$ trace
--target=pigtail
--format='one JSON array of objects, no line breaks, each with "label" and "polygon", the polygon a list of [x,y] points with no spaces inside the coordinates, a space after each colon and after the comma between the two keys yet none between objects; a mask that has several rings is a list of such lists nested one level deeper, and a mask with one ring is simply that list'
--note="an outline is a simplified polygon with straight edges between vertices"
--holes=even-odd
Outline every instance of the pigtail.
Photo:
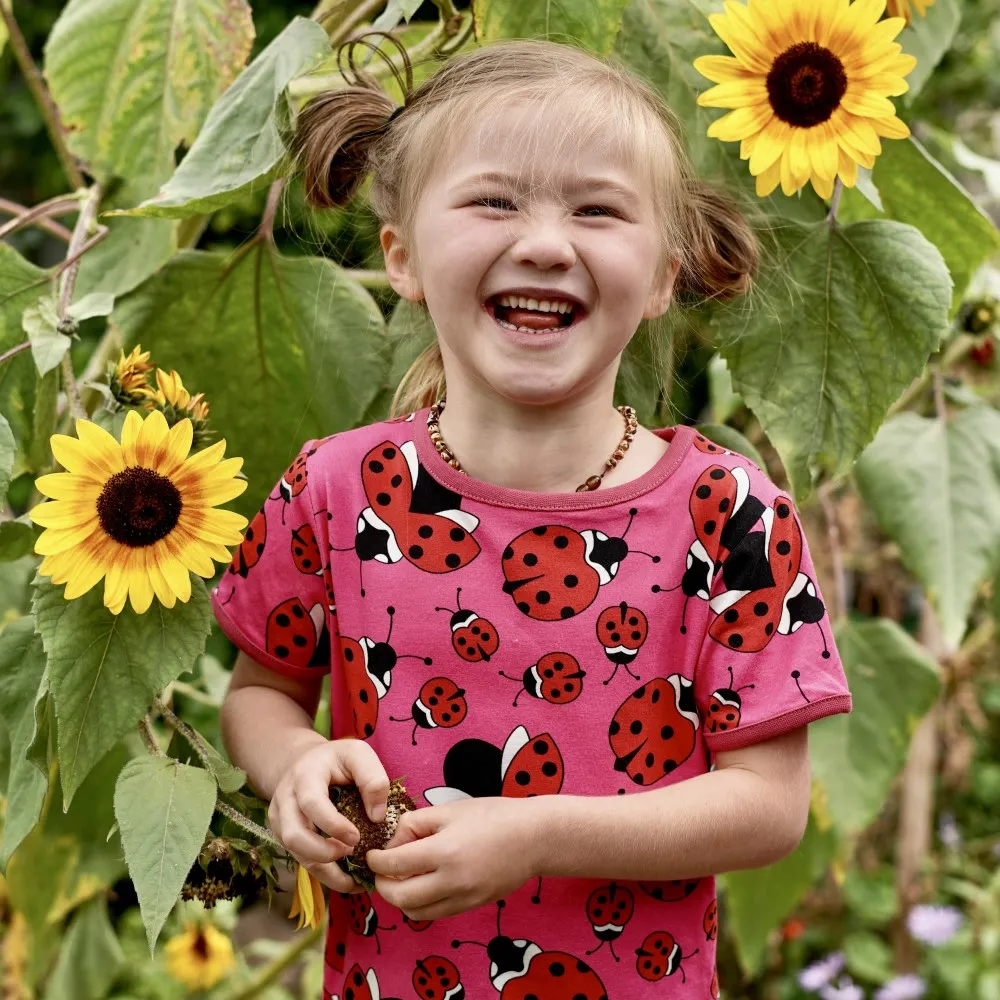
[{"label": "pigtail", "polygon": [[396,388],[390,407],[390,417],[405,415],[431,405],[445,395],[445,374],[439,345],[436,339],[413,361]]}]

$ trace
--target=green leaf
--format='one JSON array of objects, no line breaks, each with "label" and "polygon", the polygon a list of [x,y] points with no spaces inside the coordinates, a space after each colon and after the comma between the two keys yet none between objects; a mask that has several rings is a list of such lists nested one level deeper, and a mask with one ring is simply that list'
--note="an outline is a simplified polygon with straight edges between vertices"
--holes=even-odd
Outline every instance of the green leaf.
[{"label": "green leaf", "polygon": [[383,382],[388,361],[384,319],[372,296],[335,264],[325,259],[281,256],[265,241],[252,247],[234,262],[228,255],[183,250],[141,288],[118,304],[114,316],[127,348],[138,341],[156,357],[168,358],[192,392],[204,392],[211,405],[212,422],[227,442],[228,455],[241,455],[251,487],[230,506],[250,518],[305,440],[352,427],[360,421]]},{"label": "green leaf", "polygon": [[71,304],[67,310],[70,317],[79,322],[89,318],[100,316],[106,316],[110,314],[114,305],[114,295],[104,292],[91,292],[84,295]]},{"label": "green leaf", "polygon": [[810,725],[810,749],[814,775],[825,791],[828,812],[836,829],[847,837],[859,833],[878,815],[884,803],[891,784],[905,763],[913,731],[936,700],[940,684],[937,667],[916,642],[891,619],[843,621],[836,630],[836,641],[853,698],[853,710],[850,714],[827,717]]},{"label": "green leaf", "polygon": [[474,0],[473,8],[478,38],[487,42],[502,38],[540,38],[552,41],[577,45],[603,56],[608,56],[621,26],[623,10],[630,0],[563,0],[559,3],[524,3],[520,0]]},{"label": "green leaf", "polygon": [[[238,792],[246,782],[247,777],[246,772],[236,767],[225,758],[203,735],[199,733],[204,743],[204,750],[209,762],[208,768],[222,791],[226,793]],[[195,749],[179,731],[175,731],[167,748],[166,754],[188,765],[204,767]]]},{"label": "green leaf", "polygon": [[125,955],[109,919],[106,897],[100,896],[87,901],[75,912],[62,945],[56,965],[46,985],[44,1000],[64,1000],[69,997],[79,1000],[102,1000],[125,962]]},{"label": "green leaf", "polygon": [[899,908],[899,901],[895,881],[895,872],[891,866],[886,865],[877,872],[863,871],[856,868],[849,868],[845,874],[842,890],[845,901],[853,913],[866,923],[878,927],[886,924],[897,916]]},{"label": "green leaf", "polygon": [[[0,19],[0,56],[2,56],[4,48],[9,36],[5,23]],[[9,10],[12,8],[12,4],[11,0],[0,0],[0,2],[5,8]]]},{"label": "green leaf", "polygon": [[836,838],[831,830],[822,831],[811,817],[803,838],[793,853],[775,864],[762,868],[727,873],[719,877],[724,888],[729,932],[733,937],[741,967],[748,976],[755,976],[763,967],[768,937],[795,909],[809,890],[826,870],[836,851]]},{"label": "green leaf", "polygon": [[69,0],[54,25],[45,45],[45,74],[65,126],[71,150],[88,164],[92,174],[105,183],[112,177],[164,179],[173,171],[175,151],[180,144],[191,146],[214,101],[235,78],[248,57],[254,36],[250,5],[243,0]]},{"label": "green leaf", "polygon": [[11,765],[7,785],[6,819],[0,830],[0,868],[5,868],[11,856],[37,821],[48,786],[47,776],[26,757],[36,731],[36,708],[47,692],[46,662],[40,639],[34,632],[34,621],[29,617],[22,617],[6,625],[0,633],[0,714],[9,735],[11,746]]},{"label": "green leaf", "polygon": [[712,419],[712,423],[723,426],[742,404],[742,400],[733,390],[731,377],[725,359],[717,352],[709,361],[706,372]]},{"label": "green leaf", "polygon": [[311,20],[297,16],[257,57],[213,106],[205,124],[180,166],[156,196],[118,214],[178,219],[209,212],[238,200],[250,191],[261,189],[277,175],[287,149],[281,135],[291,129],[292,111],[286,88],[292,80],[308,72],[330,54],[329,39],[322,26]]},{"label": "green leaf", "polygon": [[758,451],[741,433],[726,425],[706,423],[697,425],[696,429],[703,435],[716,444],[733,451],[749,459],[762,469],[766,467],[763,458]]},{"label": "green leaf", "polygon": [[881,985],[893,976],[893,958],[891,949],[882,938],[869,931],[860,931],[846,935],[842,945],[848,971],[856,978]]},{"label": "green leaf", "polygon": [[19,517],[0,522],[0,562],[9,562],[19,559],[33,551],[34,544],[42,529],[31,521],[27,514]]},{"label": "green leaf", "polygon": [[[22,332],[22,315],[25,309],[36,303],[39,297],[39,289],[45,285],[50,275],[49,271],[36,267],[23,258],[8,244],[0,241],[0,351],[6,351],[24,340]],[[0,369],[1,378],[4,369]]]},{"label": "green leaf", "polygon": [[122,770],[115,787],[114,804],[129,873],[136,890],[152,956],[157,938],[168,915],[178,899],[186,876],[200,851],[212,817],[217,795],[216,783],[208,772],[161,757],[135,757]]},{"label": "green leaf", "polygon": [[781,457],[799,502],[807,497],[820,476],[836,477],[845,474],[881,424],[891,404],[922,369],[946,329],[952,282],[939,252],[914,228],[891,221],[867,221],[845,226],[783,224],[777,235],[783,249],[761,277],[758,297],[718,308],[711,321],[737,391],[759,420]]},{"label": "green leaf", "polygon": [[936,610],[947,645],[956,649],[965,631],[978,584],[991,572],[1000,542],[1000,412],[983,406],[960,411],[945,422],[903,412],[885,424],[857,463],[855,474],[859,488],[883,532],[899,545],[903,564],[920,580]]},{"label": "green leaf", "polygon": [[123,735],[135,726],[148,709],[154,695],[177,676],[190,669],[204,647],[212,620],[206,589],[200,578],[192,577],[192,597],[187,603],[178,602],[173,609],[165,609],[156,599],[146,613],[138,616],[128,604],[116,617],[103,604],[103,581],[72,602],[63,599],[63,586],[54,586],[49,578],[38,576],[34,582],[33,612],[48,658],[51,688],[57,717],[58,753],[65,811],[87,773]]},{"label": "green leaf", "polygon": [[22,318],[22,326],[31,343],[31,349],[38,372],[43,376],[58,367],[62,359],[71,346],[71,339],[58,331],[59,320],[57,303],[53,297],[46,296],[38,299],[37,303],[25,309]]},{"label": "green leaf", "polygon": [[11,475],[17,455],[17,445],[10,425],[4,417],[0,414],[0,506],[5,505],[8,490],[11,480]]},{"label": "green leaf", "polygon": [[903,47],[903,51],[917,58],[917,64],[905,79],[910,88],[903,96],[903,103],[908,106],[912,104],[942,58],[951,47],[961,21],[961,8],[959,0],[934,0],[933,5],[927,8],[923,17],[914,12],[910,23],[894,40]]}]

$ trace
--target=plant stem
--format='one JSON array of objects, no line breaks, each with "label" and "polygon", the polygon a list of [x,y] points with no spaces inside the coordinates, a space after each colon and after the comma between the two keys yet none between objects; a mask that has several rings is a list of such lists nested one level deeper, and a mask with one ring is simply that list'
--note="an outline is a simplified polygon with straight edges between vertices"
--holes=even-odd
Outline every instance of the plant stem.
[{"label": "plant stem", "polygon": [[830,550],[834,582],[834,590],[833,597],[834,609],[833,622],[842,619],[847,615],[846,581],[837,510],[831,496],[836,486],[831,480],[819,487],[818,496],[826,521],[828,542]]},{"label": "plant stem", "polygon": [[307,932],[297,934],[290,942],[286,950],[259,969],[249,981],[225,998],[225,1000],[246,1000],[258,996],[306,951],[313,945],[321,940],[325,931],[325,924],[321,923],[318,927],[310,928]]},{"label": "plant stem", "polygon": [[216,811],[225,816],[235,823],[271,846],[283,852],[286,850],[283,844],[275,838],[271,832],[258,824],[230,805],[219,798],[215,806]]},{"label": "plant stem", "polygon": [[30,51],[11,8],[0,2],[0,17],[8,30],[10,47],[41,112],[55,150],[71,185],[76,189],[86,187],[86,181],[66,143],[64,132],[59,120],[58,110],[49,92],[41,73],[33,61]]},{"label": "plant stem", "polygon": [[843,189],[843,182],[839,176],[835,179],[829,212],[827,218],[832,225],[836,223],[836,217]]},{"label": "plant stem", "polygon": [[357,25],[367,19],[370,15],[384,6],[382,0],[363,0],[354,11],[347,15],[337,28],[330,32],[330,41],[333,51],[349,37]]},{"label": "plant stem", "polygon": [[22,228],[35,225],[69,243],[72,237],[71,230],[53,221],[49,216],[65,214],[79,210],[79,198],[75,195],[62,195],[29,208],[7,199],[0,198],[0,211],[6,212],[15,217],[0,227],[0,238],[3,238]]},{"label": "plant stem", "polygon": [[[955,364],[967,355],[978,339],[963,333],[958,336],[949,344],[937,365],[940,370],[945,373]],[[928,365],[923,372],[903,393],[890,408],[887,415],[887,419],[908,407],[926,388],[933,378],[933,369]]]},{"label": "plant stem", "polygon": [[273,234],[274,223],[285,182],[285,178],[278,178],[270,186],[263,215],[256,234],[258,239],[274,243]]},{"label": "plant stem", "polygon": [[385,289],[391,287],[386,270],[345,269],[345,273],[362,286],[366,288],[372,288]]},{"label": "plant stem", "polygon": [[139,726],[139,731],[147,747],[154,756],[159,757],[166,757],[165,752],[160,748],[155,736],[151,721],[147,713],[140,721]]},{"label": "plant stem", "polygon": [[182,735],[193,748],[204,766],[209,772],[213,772],[212,762],[204,738],[183,720],[173,712],[174,711],[159,698],[153,698],[152,707],[162,716],[168,724]]},{"label": "plant stem", "polygon": [[2,354],[0,354],[0,364],[2,364],[31,346],[31,341],[25,341],[11,348]]}]

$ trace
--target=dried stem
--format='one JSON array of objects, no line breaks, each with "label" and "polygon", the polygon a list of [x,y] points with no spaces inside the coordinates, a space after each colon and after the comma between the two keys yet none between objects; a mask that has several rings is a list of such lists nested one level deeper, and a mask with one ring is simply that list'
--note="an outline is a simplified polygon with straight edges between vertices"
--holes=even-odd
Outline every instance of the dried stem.
[{"label": "dried stem", "polygon": [[274,837],[270,831],[261,826],[227,803],[220,799],[215,804],[216,811],[227,817],[233,822],[276,849],[285,852],[284,845]]},{"label": "dried stem", "polygon": [[0,239],[29,226],[37,226],[69,243],[73,236],[69,229],[54,221],[49,217],[79,211],[79,198],[75,195],[62,195],[29,208],[7,199],[0,197],[0,210],[15,217],[0,227]]},{"label": "dried stem", "polygon": [[833,621],[839,620],[847,616],[846,578],[837,511],[832,495],[836,487],[833,482],[829,481],[819,486],[818,497],[826,520],[828,544],[830,549],[834,587],[833,596],[834,610]]},{"label": "dried stem", "polygon": [[2,354],[0,354],[0,364],[2,364],[23,351],[31,347],[31,341],[25,341],[11,348]]},{"label": "dried stem", "polygon": [[265,240],[273,244],[273,227],[285,182],[285,178],[279,178],[270,185],[263,215],[256,236],[258,240]]},{"label": "dried stem", "polygon": [[140,720],[138,728],[141,736],[147,747],[154,756],[163,758],[167,756],[157,742],[148,713]]},{"label": "dried stem", "polygon": [[335,30],[329,32],[331,46],[334,50],[347,39],[358,25],[369,18],[374,13],[384,6],[383,0],[362,0],[361,4],[340,23]]},{"label": "dried stem", "polygon": [[[937,369],[944,373],[948,372],[952,366],[965,357],[976,344],[978,339],[967,334],[960,334],[949,345],[937,365]],[[921,395],[933,378],[934,369],[929,364],[923,372],[903,393],[889,409],[887,418],[909,407],[912,402]]]},{"label": "dried stem", "polygon": [[948,413],[943,390],[943,375],[939,369],[933,373],[933,390],[936,416],[943,422],[946,422],[948,418]]},{"label": "dried stem", "polygon": [[203,737],[183,720],[164,702],[158,698],[154,698],[152,706],[164,719],[169,725],[183,736],[195,751],[205,768],[209,773],[213,771],[212,762],[207,745]]},{"label": "dried stem", "polygon": [[9,42],[15,58],[42,114],[51,140],[70,183],[76,190],[86,186],[86,181],[66,143],[64,131],[59,120],[58,110],[49,92],[41,73],[33,60],[29,49],[11,8],[4,3],[0,3],[0,14],[9,34]]}]

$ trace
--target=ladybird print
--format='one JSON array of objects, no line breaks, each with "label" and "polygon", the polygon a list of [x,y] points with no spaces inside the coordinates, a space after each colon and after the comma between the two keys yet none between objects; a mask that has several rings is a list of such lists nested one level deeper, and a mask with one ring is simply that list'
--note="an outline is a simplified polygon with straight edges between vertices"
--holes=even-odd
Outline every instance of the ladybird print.
[{"label": "ladybird print", "polygon": [[701,434],[695,432],[692,442],[695,448],[703,453],[715,455],[724,454],[731,454],[730,451],[713,442]]},{"label": "ladybird print", "polygon": [[433,658],[409,654],[398,654],[390,642],[395,607],[390,606],[386,609],[390,619],[388,635],[385,641],[376,642],[364,635],[360,640],[344,636],[339,637],[341,655],[357,737],[363,739],[371,737],[377,723],[378,703],[387,693],[391,684],[392,671],[399,659],[417,659],[430,666]]},{"label": "ladybird print", "polygon": [[587,916],[592,928],[600,943],[594,948],[587,951],[587,956],[594,953],[607,944],[615,961],[620,961],[619,956],[615,955],[613,942],[621,936],[625,926],[633,916],[635,907],[634,898],[630,890],[613,882],[598,887],[592,891],[587,901]]},{"label": "ladybird print", "polygon": [[679,879],[653,881],[645,880],[638,883],[641,889],[653,898],[662,902],[677,902],[685,899],[693,893],[700,883],[700,879]]},{"label": "ladybird print", "polygon": [[636,949],[637,961],[637,970],[642,978],[648,981],[655,981],[674,975],[677,971],[681,971],[682,981],[686,982],[686,976],[681,965],[682,961],[693,957],[700,949],[695,949],[690,955],[683,955],[680,947],[671,934],[665,931],[653,931],[645,938],[640,947]]},{"label": "ladybird print", "polygon": [[410,440],[398,446],[387,440],[368,451],[362,462],[362,481],[368,505],[358,517],[354,549],[360,560],[394,564],[404,559],[419,569],[432,573],[449,573],[466,566],[479,555],[480,547],[473,534],[479,523],[478,518],[460,508],[461,496],[436,482],[419,464],[414,443]]},{"label": "ladybird print", "polygon": [[430,955],[417,960],[412,977],[413,989],[422,1000],[463,1000],[466,995],[459,970],[449,959],[438,955]]},{"label": "ladybird print", "polygon": [[432,925],[433,921],[431,920],[415,920],[403,913],[403,923],[412,930],[418,932],[425,930]]},{"label": "ladybird print", "polygon": [[391,721],[414,722],[411,738],[412,745],[416,746],[416,729],[453,728],[464,720],[468,711],[464,690],[448,677],[434,677],[424,683],[414,704],[409,717],[390,717]]},{"label": "ladybird print", "polygon": [[606,657],[616,665],[611,676],[602,682],[606,686],[613,680],[619,666],[624,666],[627,672],[636,680],[641,679],[629,669],[628,664],[634,660],[648,636],[648,622],[644,613],[623,601],[617,605],[607,608],[599,615],[596,626],[598,639],[604,648]]},{"label": "ladybird print", "polygon": [[707,941],[716,940],[718,929],[718,908],[717,899],[713,898],[709,903],[703,918],[703,927]]},{"label": "ladybird print", "polygon": [[562,951],[545,951],[535,942],[524,939],[512,939],[502,934],[500,928],[500,913],[506,904],[504,900],[497,900],[497,935],[487,944],[476,941],[453,940],[451,945],[456,948],[464,944],[474,944],[485,949],[490,963],[490,979],[503,1000],[607,1000],[607,992],[599,975],[582,960]]},{"label": "ladybird print", "polygon": [[456,592],[457,610],[444,607],[436,607],[435,611],[447,611],[452,613],[450,624],[452,635],[452,645],[458,655],[468,662],[488,662],[499,648],[499,640],[498,631],[492,623],[468,609],[462,609],[460,601],[461,587]]},{"label": "ladybird print", "polygon": [[308,611],[298,597],[290,597],[272,609],[267,618],[265,633],[266,650],[270,655],[283,662],[298,667],[329,666],[329,633],[326,626],[323,607],[318,602]]},{"label": "ladybird print", "polygon": [[292,531],[291,540],[291,552],[294,565],[299,572],[310,575],[317,575],[323,572],[319,547],[311,524],[305,523]]},{"label": "ladybird print", "polygon": [[343,972],[346,952],[346,941],[350,927],[351,894],[330,891],[328,895],[328,928],[324,951],[326,964],[337,970]]},{"label": "ladybird print", "polygon": [[595,600],[600,586],[607,584],[616,576],[622,560],[631,552],[647,556],[656,564],[661,558],[629,547],[624,539],[638,510],[631,507],[627,526],[621,537],[610,537],[600,531],[587,529],[581,532],[561,525],[545,525],[529,529],[512,540],[504,550],[502,560],[504,577],[503,592],[511,596],[519,610],[530,618],[542,621],[557,621],[573,617],[587,608]]},{"label": "ladybird print", "polygon": [[502,750],[492,744],[477,738],[464,739],[453,745],[446,754],[443,765],[445,785],[427,789],[424,798],[432,805],[470,798],[500,796],[521,798],[558,793],[563,783],[564,771],[562,755],[550,734],[545,733],[530,738],[525,726],[518,726],[509,735]]},{"label": "ladybird print", "polygon": [[638,688],[618,708],[608,730],[611,747],[615,755],[615,770],[627,773],[636,784],[646,786],[653,784],[680,766],[693,753],[699,720],[695,706],[692,682],[678,673],[656,678]]},{"label": "ladybird print", "polygon": [[281,500],[281,523],[285,525],[285,510],[293,498],[298,496],[306,487],[308,480],[308,458],[316,453],[317,448],[313,448],[296,456],[281,478],[278,485],[278,496],[269,496],[269,500]]},{"label": "ladybird print", "polygon": [[566,704],[575,700],[582,691],[582,679],[586,676],[575,657],[565,652],[554,652],[543,655],[538,662],[525,670],[521,678],[512,677],[501,670],[498,674],[523,686],[512,701],[515,708],[521,694],[526,692],[533,697],[544,700],[552,704]]},{"label": "ladybird print", "polygon": [[373,906],[369,892],[349,893],[349,922],[353,932],[363,937],[375,937],[377,953],[382,953],[377,931],[382,930],[396,930],[396,925],[388,926],[380,925],[378,916]]},{"label": "ladybird print", "polygon": [[231,580],[232,588],[227,598],[220,603],[223,605],[228,604],[234,595],[236,588],[235,575],[246,579],[251,569],[258,563],[264,550],[267,536],[267,520],[262,506],[248,526],[241,542],[234,552],[226,573],[226,578]]},{"label": "ladybird print", "polygon": [[[344,980],[344,1000],[394,1000],[394,998],[383,997],[380,990],[376,973],[374,968],[369,968],[367,975],[363,974],[359,963],[354,963]],[[340,1000],[339,995],[333,993],[332,1000]]]},{"label": "ladybird print", "polygon": [[742,701],[738,692],[755,688],[753,683],[736,688],[733,678],[733,670],[731,665],[728,669],[730,680],[730,686],[719,689],[713,692],[710,698],[705,721],[708,732],[726,731],[735,728],[740,724]]}]

